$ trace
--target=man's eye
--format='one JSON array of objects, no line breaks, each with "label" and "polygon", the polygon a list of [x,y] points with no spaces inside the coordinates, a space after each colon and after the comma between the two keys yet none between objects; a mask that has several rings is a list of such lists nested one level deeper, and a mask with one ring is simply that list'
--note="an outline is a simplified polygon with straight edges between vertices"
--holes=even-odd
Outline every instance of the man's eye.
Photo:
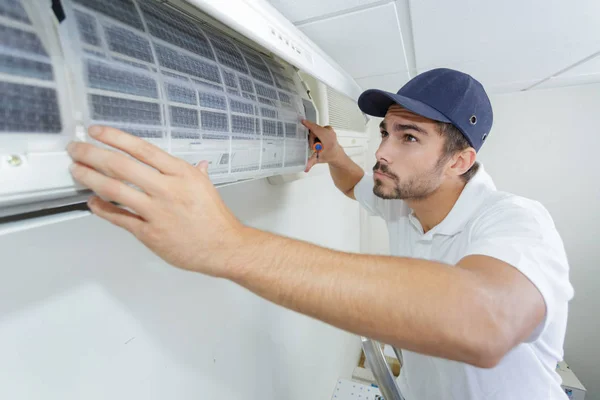
[{"label": "man's eye", "polygon": [[408,142],[418,142],[418,139],[414,136],[410,134],[406,134],[404,137],[404,140]]},{"label": "man's eye", "polygon": [[384,138],[388,137],[389,135],[390,134],[386,131],[381,131],[381,137]]}]

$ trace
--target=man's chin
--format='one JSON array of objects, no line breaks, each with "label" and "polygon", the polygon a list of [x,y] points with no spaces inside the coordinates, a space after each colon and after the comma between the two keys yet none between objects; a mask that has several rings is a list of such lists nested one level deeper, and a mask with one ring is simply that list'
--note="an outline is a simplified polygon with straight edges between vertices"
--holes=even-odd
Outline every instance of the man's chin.
[{"label": "man's chin", "polygon": [[398,193],[392,188],[387,188],[382,185],[375,185],[373,189],[373,193],[378,197],[387,200],[398,199]]}]

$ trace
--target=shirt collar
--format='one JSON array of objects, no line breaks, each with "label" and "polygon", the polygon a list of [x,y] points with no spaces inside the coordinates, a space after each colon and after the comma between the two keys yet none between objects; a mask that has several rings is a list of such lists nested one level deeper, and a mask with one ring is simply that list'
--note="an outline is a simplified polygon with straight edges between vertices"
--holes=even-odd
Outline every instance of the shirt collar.
[{"label": "shirt collar", "polygon": [[[442,222],[437,225],[427,232],[424,236],[430,238],[435,234],[449,235],[450,236],[459,233],[470,219],[475,211],[476,211],[489,193],[496,190],[495,184],[490,176],[484,169],[483,165],[480,163],[479,170],[465,186],[458,199],[449,213]],[[414,214],[412,210],[408,217],[410,222],[419,232],[423,232],[422,226]]]}]

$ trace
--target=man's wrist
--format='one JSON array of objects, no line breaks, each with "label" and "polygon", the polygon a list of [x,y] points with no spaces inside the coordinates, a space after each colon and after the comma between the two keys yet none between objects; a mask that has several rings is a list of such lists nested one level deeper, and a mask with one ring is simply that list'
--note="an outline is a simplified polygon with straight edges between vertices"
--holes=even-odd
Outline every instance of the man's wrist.
[{"label": "man's wrist", "polygon": [[342,146],[338,144],[333,150],[333,153],[331,159],[328,163],[330,165],[336,167],[342,167],[348,163],[349,158],[345,152]]},{"label": "man's wrist", "polygon": [[260,242],[265,232],[246,226],[242,224],[232,235],[224,252],[224,256],[221,261],[222,265],[222,273],[221,277],[236,282],[238,282],[246,276],[248,267],[251,265],[257,255],[261,252],[260,247]]}]

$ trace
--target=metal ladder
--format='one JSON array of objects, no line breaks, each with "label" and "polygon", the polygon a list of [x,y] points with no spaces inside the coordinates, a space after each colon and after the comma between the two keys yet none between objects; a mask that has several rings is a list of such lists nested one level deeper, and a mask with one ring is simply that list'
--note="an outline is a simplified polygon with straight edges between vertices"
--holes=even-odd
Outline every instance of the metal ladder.
[{"label": "metal ladder", "polygon": [[[370,369],[374,377],[385,400],[405,400],[401,393],[394,376],[391,371],[387,363],[380,343],[371,339],[365,337],[361,337],[363,350]],[[402,367],[403,364],[403,360],[401,352],[394,347],[394,351]]]}]

